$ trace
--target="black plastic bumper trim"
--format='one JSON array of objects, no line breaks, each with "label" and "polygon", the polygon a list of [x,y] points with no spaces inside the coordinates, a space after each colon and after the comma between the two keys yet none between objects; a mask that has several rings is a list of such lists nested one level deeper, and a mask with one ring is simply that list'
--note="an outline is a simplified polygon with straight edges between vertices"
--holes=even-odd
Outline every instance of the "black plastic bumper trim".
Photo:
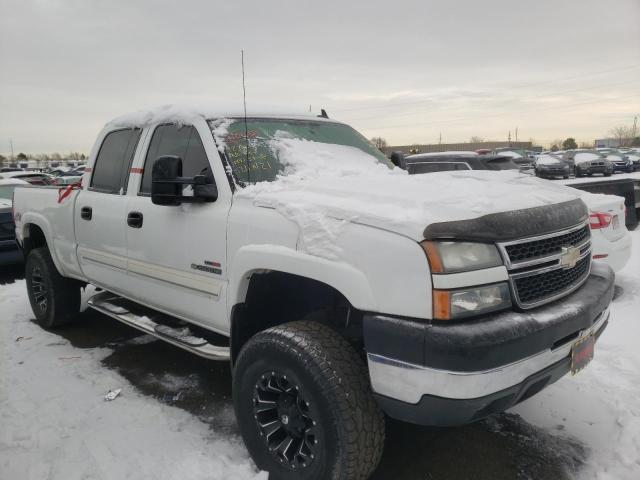
[{"label": "black plastic bumper trim", "polygon": [[[438,426],[456,426],[475,422],[495,413],[499,413],[531,397],[561,378],[570,371],[571,358],[567,357],[544,369],[532,375],[522,382],[514,386],[492,394],[474,399],[452,399],[428,395],[424,395],[418,404],[411,404],[377,394],[373,395],[384,412],[391,417],[398,420],[421,425]],[[595,334],[597,340],[608,324],[607,320]]]},{"label": "black plastic bumper trim", "polygon": [[370,313],[363,315],[363,326],[366,352],[413,364],[451,371],[475,371],[486,370],[515,362],[544,350],[558,347],[562,339],[570,338],[581,330],[591,327],[601,314],[609,305],[613,296],[615,275],[607,265],[594,264],[590,275],[585,283],[574,292],[556,301],[540,307],[522,312],[514,311],[501,312],[478,319],[447,324],[443,322],[436,323]]}]

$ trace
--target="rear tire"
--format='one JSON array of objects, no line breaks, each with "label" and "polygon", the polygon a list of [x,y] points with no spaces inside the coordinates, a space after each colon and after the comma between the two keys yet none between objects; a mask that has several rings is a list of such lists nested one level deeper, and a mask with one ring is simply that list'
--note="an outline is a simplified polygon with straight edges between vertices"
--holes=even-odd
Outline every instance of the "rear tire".
[{"label": "rear tire", "polygon": [[39,325],[45,328],[54,328],[70,322],[76,319],[80,311],[80,302],[81,298],[80,285],[78,281],[63,277],[58,271],[47,248],[43,247],[32,250],[27,257],[25,272],[25,276],[28,294],[32,309]]},{"label": "rear tire", "polygon": [[372,395],[365,365],[356,352],[346,340],[330,328],[313,321],[298,321],[270,328],[257,334],[244,345],[235,364],[233,380],[233,394],[236,416],[247,448],[259,468],[270,472],[270,479],[341,480],[363,480],[369,477],[378,465],[384,446],[384,417]]}]

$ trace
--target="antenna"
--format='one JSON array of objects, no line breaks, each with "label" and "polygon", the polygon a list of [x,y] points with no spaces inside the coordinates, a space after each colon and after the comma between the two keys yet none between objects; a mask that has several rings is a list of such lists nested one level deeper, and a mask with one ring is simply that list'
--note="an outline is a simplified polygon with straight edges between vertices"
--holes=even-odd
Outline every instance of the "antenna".
[{"label": "antenna", "polygon": [[242,75],[243,96],[244,116],[245,133],[246,153],[247,180],[247,183],[250,183],[250,170],[249,153],[248,130],[247,121],[246,98],[245,76],[244,59],[244,51],[242,48],[241,53]]}]

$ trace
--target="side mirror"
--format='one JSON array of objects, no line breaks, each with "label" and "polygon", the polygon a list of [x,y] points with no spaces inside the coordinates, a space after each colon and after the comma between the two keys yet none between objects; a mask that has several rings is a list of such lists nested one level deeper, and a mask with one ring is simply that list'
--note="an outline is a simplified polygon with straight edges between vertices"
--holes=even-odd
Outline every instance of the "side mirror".
[{"label": "side mirror", "polygon": [[158,205],[169,205],[176,206],[181,204],[180,199],[182,195],[182,185],[175,180],[182,177],[182,161],[180,157],[174,156],[162,156],[157,158],[153,164],[152,171],[152,191],[151,193],[152,203]]},{"label": "side mirror", "polygon": [[404,170],[407,170],[407,165],[405,159],[404,153],[400,151],[395,151],[391,153],[390,159],[393,164],[398,167]]},{"label": "side mirror", "polygon": [[[216,200],[218,196],[217,188],[212,174],[203,175],[199,175],[192,177],[182,177],[182,158],[175,156],[162,156],[157,158],[152,167],[152,190],[151,195],[152,203],[157,205],[176,206],[185,203],[197,203],[212,202]],[[183,195],[183,190],[185,186],[192,186],[194,195],[188,196]]]}]

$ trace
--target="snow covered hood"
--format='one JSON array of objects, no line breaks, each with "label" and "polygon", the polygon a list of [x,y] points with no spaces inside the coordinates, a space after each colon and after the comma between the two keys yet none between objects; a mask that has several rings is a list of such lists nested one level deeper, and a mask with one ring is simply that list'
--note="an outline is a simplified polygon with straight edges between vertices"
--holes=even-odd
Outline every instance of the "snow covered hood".
[{"label": "snow covered hood", "polygon": [[303,228],[329,228],[330,219],[358,223],[396,232],[418,241],[424,238],[425,227],[436,223],[469,220],[496,213],[540,207],[574,201],[580,197],[574,190],[513,171],[459,171],[412,175],[398,168],[390,169],[378,163],[369,155],[353,147],[282,138],[274,142],[272,146],[277,151],[280,162],[286,165],[286,171],[273,182],[263,182],[240,190],[236,195],[236,199],[250,201],[257,207],[274,208]]}]

